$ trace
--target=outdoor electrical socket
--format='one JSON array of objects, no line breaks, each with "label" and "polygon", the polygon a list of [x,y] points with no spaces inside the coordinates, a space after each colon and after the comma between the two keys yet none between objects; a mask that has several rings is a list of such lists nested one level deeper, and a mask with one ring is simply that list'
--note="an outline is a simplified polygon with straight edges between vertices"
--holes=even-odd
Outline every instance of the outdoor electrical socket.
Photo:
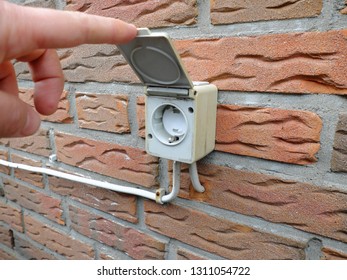
[{"label": "outdoor electrical socket", "polygon": [[179,56],[166,33],[151,33],[148,28],[138,29],[138,36],[128,44],[118,46],[122,54],[146,87],[146,152],[152,155],[172,160],[191,164],[204,157],[214,149],[215,145],[217,98],[218,90],[216,86],[207,82],[192,82],[186,72]]}]

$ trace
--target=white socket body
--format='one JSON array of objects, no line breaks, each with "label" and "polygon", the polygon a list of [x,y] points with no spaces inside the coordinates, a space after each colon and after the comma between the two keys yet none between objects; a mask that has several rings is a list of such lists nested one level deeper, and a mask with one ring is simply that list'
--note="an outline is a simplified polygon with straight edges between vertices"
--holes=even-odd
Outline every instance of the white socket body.
[{"label": "white socket body", "polygon": [[166,96],[158,96],[146,95],[146,150],[150,155],[190,164],[202,158],[215,149],[217,95],[217,87],[211,84],[195,85],[191,91],[191,98],[181,98]]}]

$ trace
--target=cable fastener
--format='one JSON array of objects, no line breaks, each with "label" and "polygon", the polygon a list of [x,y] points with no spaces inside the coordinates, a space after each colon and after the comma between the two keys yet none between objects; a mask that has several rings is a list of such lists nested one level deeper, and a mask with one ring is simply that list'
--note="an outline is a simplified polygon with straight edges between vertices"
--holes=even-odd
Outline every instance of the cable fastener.
[{"label": "cable fastener", "polygon": [[156,190],[155,195],[155,199],[156,203],[161,204],[163,204],[162,198],[165,194],[165,192],[166,192],[164,188],[160,188]]}]

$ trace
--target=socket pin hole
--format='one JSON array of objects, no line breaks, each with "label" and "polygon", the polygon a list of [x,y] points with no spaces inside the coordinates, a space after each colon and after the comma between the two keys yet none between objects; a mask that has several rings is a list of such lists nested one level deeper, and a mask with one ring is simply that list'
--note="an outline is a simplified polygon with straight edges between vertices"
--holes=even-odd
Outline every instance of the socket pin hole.
[{"label": "socket pin hole", "polygon": [[153,138],[153,135],[152,134],[148,134],[148,138],[151,139]]},{"label": "socket pin hole", "polygon": [[191,107],[188,108],[189,113],[194,113],[194,109]]}]

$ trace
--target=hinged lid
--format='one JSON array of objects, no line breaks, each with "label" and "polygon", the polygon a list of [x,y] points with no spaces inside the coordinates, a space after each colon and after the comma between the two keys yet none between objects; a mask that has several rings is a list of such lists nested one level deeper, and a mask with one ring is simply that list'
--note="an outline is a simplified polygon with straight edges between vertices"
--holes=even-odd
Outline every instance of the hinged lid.
[{"label": "hinged lid", "polygon": [[140,79],[145,85],[150,86],[184,88],[189,89],[194,87],[182,63],[178,53],[176,51],[170,39],[166,33],[151,33],[149,29],[145,28],[142,28],[138,30],[138,34],[135,39],[126,44],[120,45],[117,46],[122,54]]}]

